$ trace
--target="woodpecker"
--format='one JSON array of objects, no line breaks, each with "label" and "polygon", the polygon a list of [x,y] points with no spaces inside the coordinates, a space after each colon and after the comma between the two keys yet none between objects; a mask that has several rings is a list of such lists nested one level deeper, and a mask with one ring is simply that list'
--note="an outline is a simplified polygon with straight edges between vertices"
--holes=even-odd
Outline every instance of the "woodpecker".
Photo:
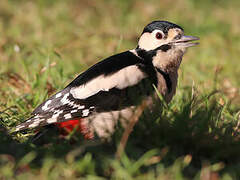
[{"label": "woodpecker", "polygon": [[147,100],[151,106],[153,96],[156,95],[155,86],[168,104],[176,91],[178,75],[178,70],[185,52],[187,48],[199,44],[194,41],[200,39],[193,36],[185,36],[183,28],[173,23],[166,21],[153,21],[145,27],[139,39],[138,45],[135,49],[126,51],[109,57],[97,63],[74,79],[71,83],[41,104],[32,112],[32,116],[27,120],[15,128],[15,132],[29,128],[34,128],[51,124],[57,123],[59,127],[65,127],[71,131],[76,124],[86,139],[90,139],[96,136],[104,138],[109,137],[114,131],[116,123],[120,120],[122,123],[127,122],[132,115],[134,110],[143,100]]}]

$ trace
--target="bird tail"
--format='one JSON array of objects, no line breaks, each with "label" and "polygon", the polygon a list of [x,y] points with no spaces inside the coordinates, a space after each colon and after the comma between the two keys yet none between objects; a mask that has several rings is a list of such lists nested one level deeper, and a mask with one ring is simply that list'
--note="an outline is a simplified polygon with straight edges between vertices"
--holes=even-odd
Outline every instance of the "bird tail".
[{"label": "bird tail", "polygon": [[34,116],[28,119],[24,122],[16,126],[14,129],[15,132],[21,131],[29,128],[33,128],[46,125],[47,124],[46,119],[47,118],[42,118],[41,120],[41,118],[37,116]]},{"label": "bird tail", "polygon": [[56,124],[58,128],[59,128],[63,135],[67,135],[76,129],[79,132],[83,135],[85,139],[93,139],[94,135],[94,134],[90,129],[89,124],[84,121],[84,118],[82,118],[74,119],[62,122],[57,122],[52,120],[51,117],[47,118],[46,117],[42,118],[38,116],[33,116],[25,121],[25,122],[15,127],[13,131],[16,132],[24,130],[29,128],[33,128],[47,125],[52,123]]}]

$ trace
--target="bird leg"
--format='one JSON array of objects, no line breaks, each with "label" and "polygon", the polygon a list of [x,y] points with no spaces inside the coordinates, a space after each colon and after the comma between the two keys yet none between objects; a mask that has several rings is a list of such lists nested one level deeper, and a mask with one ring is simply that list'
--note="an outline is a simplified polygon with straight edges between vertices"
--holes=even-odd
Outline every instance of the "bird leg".
[{"label": "bird leg", "polygon": [[143,101],[135,110],[135,111],[130,119],[129,124],[128,122],[128,127],[127,125],[123,134],[115,155],[118,159],[120,158],[123,152],[129,137],[129,136],[133,129],[135,125],[138,121],[143,112],[147,105],[147,100],[143,100]]}]

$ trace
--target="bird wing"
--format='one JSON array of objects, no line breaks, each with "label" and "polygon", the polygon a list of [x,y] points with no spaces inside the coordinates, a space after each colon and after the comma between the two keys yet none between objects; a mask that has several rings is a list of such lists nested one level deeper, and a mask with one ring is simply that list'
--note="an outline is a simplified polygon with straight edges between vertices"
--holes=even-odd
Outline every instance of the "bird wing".
[{"label": "bird wing", "polygon": [[33,116],[21,124],[16,127],[16,131],[22,130],[28,128],[32,128],[58,122],[61,122],[73,119],[86,117],[90,115],[94,112],[99,112],[117,110],[123,106],[129,106],[135,103],[133,99],[129,99],[130,93],[129,95],[130,90],[137,96],[141,95],[137,93],[141,87],[142,88],[146,86],[146,80],[147,74],[141,70],[140,65],[142,60],[129,51],[112,56],[96,64],[80,75],[69,84],[66,88],[52,96],[35,109],[32,114]]}]

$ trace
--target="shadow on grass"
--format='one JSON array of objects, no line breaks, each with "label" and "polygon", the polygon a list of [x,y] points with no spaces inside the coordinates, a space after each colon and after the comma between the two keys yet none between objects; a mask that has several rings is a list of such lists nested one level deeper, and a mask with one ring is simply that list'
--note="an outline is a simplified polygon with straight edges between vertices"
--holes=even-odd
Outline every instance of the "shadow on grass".
[{"label": "shadow on grass", "polygon": [[[190,165],[185,168],[183,173],[189,177],[193,177],[201,170],[203,163],[207,161],[211,164],[219,162],[223,162],[228,169],[223,169],[223,171],[234,171],[234,175],[240,175],[237,169],[235,172],[231,167],[237,168],[240,160],[239,154],[240,148],[239,133],[236,120],[232,112],[228,109],[228,105],[221,105],[217,100],[217,96],[212,94],[200,97],[191,97],[190,90],[182,98],[181,103],[173,102],[169,107],[165,108],[161,105],[157,105],[153,111],[145,113],[136,125],[128,140],[125,152],[130,159],[137,160],[146,152],[152,149],[168,149],[168,153],[159,161],[167,167],[170,166],[180,157],[190,155],[192,158]],[[105,143],[100,143],[96,141],[85,142],[79,135],[75,134],[69,139],[63,139],[59,138],[58,131],[55,127],[49,127],[49,130],[34,143],[30,140],[23,143],[20,143],[7,134],[4,128],[0,128],[0,154],[10,155],[17,162],[21,160],[24,156],[30,152],[36,152],[36,156],[31,164],[34,168],[41,167],[45,156],[50,156],[56,159],[68,159],[69,155],[73,155],[75,160],[83,158],[86,153],[91,153],[94,161],[96,162],[96,170],[100,175],[107,176],[111,176],[111,165],[106,165],[106,159],[115,159],[114,154],[122,133],[123,129],[118,130],[113,137],[113,141]],[[156,168],[156,166],[149,166],[142,169],[144,171]]]},{"label": "shadow on grass", "polygon": [[[184,96],[180,104],[173,104],[168,108],[158,108],[162,106],[157,106],[153,112],[149,112],[139,121],[129,139],[128,145],[126,149],[127,153],[138,158],[143,152],[153,148],[167,148],[168,152],[161,162],[167,166],[172,165],[177,158],[183,156],[190,155],[192,158],[190,166],[187,167],[185,173],[190,176],[196,175],[197,171],[202,168],[203,164],[207,162],[211,164],[220,162],[224,163],[228,170],[231,169],[232,165],[238,166],[240,159],[239,155],[240,149],[240,133],[238,128],[238,124],[236,116],[234,118],[234,112],[230,112],[228,104],[221,105],[217,99],[217,94],[213,93],[200,97],[195,97],[191,98],[190,92]],[[240,175],[238,169],[234,174]],[[161,115],[157,117],[156,114]]]}]

